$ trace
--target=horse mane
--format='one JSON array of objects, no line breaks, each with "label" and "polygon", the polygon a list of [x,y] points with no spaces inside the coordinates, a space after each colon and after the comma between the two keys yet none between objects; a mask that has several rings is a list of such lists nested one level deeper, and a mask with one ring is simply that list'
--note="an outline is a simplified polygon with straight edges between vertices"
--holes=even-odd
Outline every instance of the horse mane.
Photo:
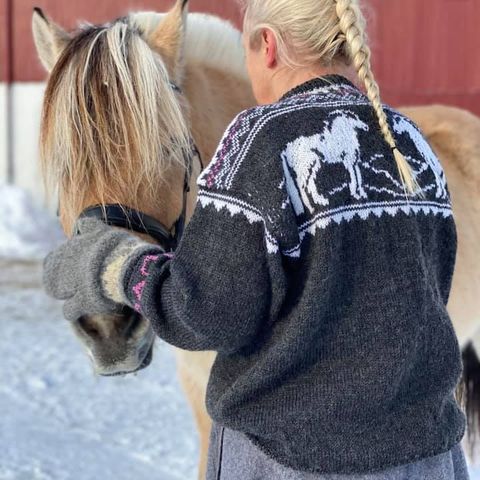
[{"label": "horse mane", "polygon": [[189,132],[184,107],[170,84],[166,66],[144,40],[135,23],[128,16],[103,26],[84,25],[73,38],[62,53],[49,78],[44,100],[40,138],[41,163],[47,188],[58,187],[62,208],[62,219],[71,226],[79,212],[89,201],[125,204],[137,209],[140,203],[154,205],[158,202],[159,185],[167,184],[167,176],[171,174],[171,167],[175,165],[185,168],[186,151],[190,148]]},{"label": "horse mane", "polygon": [[[187,18],[187,22],[184,55],[185,64],[198,64],[217,69],[227,74],[231,74],[248,81],[244,58],[244,49],[242,43],[240,31],[228,21],[212,15],[200,13],[190,13]],[[166,14],[153,12],[136,12],[129,15],[140,29],[147,34],[155,29]]]}]

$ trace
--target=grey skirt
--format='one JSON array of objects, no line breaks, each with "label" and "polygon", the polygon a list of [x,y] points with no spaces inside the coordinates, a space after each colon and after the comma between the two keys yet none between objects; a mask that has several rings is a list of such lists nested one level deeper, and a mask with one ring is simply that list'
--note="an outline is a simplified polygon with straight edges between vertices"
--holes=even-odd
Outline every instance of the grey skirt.
[{"label": "grey skirt", "polygon": [[449,452],[417,462],[373,474],[355,475],[330,475],[312,474],[295,471],[279,464],[262,452],[244,434],[214,424],[210,439],[208,466],[206,480],[368,480],[469,480],[469,475],[464,454],[461,446],[457,445]]}]

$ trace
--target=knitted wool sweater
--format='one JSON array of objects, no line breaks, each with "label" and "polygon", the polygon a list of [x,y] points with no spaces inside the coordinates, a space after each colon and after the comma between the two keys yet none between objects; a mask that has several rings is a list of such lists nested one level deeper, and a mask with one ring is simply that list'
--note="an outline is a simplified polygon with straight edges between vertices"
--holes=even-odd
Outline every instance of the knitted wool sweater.
[{"label": "knitted wool sweater", "polygon": [[280,463],[300,471],[347,474],[372,472],[446,452],[462,439],[466,421],[453,396],[461,371],[460,349],[446,309],[456,254],[456,233],[445,176],[437,159],[413,122],[385,106],[398,146],[410,163],[425,194],[406,197],[392,153],[382,136],[372,106],[363,93],[342,76],[328,76],[305,83],[289,92],[277,103],[251,109],[239,114],[229,127],[211,163],[198,179],[199,191],[197,206],[174,256],[143,256],[127,273],[124,287],[129,300],[150,320],[159,337],[183,349],[218,351],[207,391],[207,410],[216,422],[243,432],[261,449]]}]

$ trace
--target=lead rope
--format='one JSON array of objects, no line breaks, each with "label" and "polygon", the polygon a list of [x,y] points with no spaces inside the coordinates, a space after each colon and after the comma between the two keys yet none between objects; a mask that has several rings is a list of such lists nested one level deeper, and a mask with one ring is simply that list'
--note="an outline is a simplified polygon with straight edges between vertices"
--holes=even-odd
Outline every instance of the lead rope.
[{"label": "lead rope", "polygon": [[194,157],[198,159],[200,166],[200,170],[204,169],[203,168],[203,164],[201,159],[201,155],[192,138],[191,143],[191,151],[193,155],[189,157],[189,160],[186,169],[185,174],[183,194],[183,207],[182,212],[174,227],[175,231],[173,236],[176,247],[180,241],[185,229],[186,219],[187,201],[188,193],[190,193],[190,183],[192,175],[193,165],[193,161],[192,161]]}]

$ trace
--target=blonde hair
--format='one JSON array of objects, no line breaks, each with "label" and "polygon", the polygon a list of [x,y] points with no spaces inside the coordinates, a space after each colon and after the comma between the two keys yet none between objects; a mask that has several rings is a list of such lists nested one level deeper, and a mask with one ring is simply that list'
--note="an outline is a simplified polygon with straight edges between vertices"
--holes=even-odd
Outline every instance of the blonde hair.
[{"label": "blonde hair", "polygon": [[350,65],[354,65],[359,78],[365,86],[367,95],[375,111],[383,137],[392,150],[402,182],[409,193],[413,193],[419,188],[412,170],[405,157],[398,149],[382,105],[379,86],[375,79],[371,65],[371,53],[366,34],[366,22],[359,5],[359,0],[241,0],[245,12],[244,31],[249,35],[252,46],[258,44],[259,35],[263,29],[270,29],[277,40],[279,57],[283,63],[291,68],[308,66],[320,63],[327,66],[340,62]]},{"label": "blonde hair", "polygon": [[72,225],[80,206],[93,197],[102,203],[123,203],[127,200],[132,208],[140,201],[154,205],[158,200],[159,183],[166,180],[166,171],[174,164],[185,166],[185,153],[190,148],[189,131],[184,112],[170,84],[166,68],[157,55],[142,38],[139,30],[129,17],[103,27],[87,26],[69,43],[61,55],[49,78],[43,108],[40,143],[42,167],[48,186],[59,186],[62,203],[62,217]]}]

